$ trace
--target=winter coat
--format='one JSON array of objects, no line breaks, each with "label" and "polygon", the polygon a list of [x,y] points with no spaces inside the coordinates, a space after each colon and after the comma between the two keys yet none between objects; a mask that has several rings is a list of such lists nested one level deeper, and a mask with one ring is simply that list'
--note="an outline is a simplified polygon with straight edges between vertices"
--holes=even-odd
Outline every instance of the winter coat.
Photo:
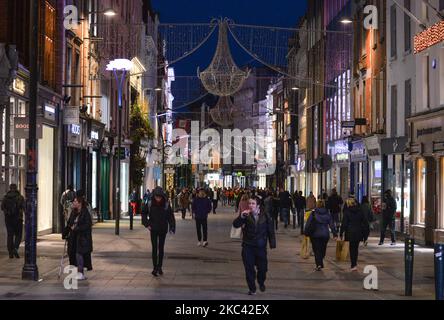
[{"label": "winter coat", "polygon": [[330,212],[335,214],[340,212],[341,210],[341,206],[344,203],[342,198],[337,194],[334,194],[329,197],[328,196],[326,207]]},{"label": "winter coat", "polygon": [[185,192],[183,194],[183,192],[179,194],[179,203],[181,208],[188,208],[188,207],[190,203],[190,197],[189,193]]},{"label": "winter coat", "polygon": [[243,234],[243,246],[250,246],[260,248],[266,248],[268,241],[271,249],[276,248],[276,240],[274,227],[273,222],[269,215],[267,215],[263,209],[259,214],[258,221],[257,223],[252,215],[250,215],[245,218],[241,215],[233,221],[233,228],[242,228]]},{"label": "winter coat", "polygon": [[264,203],[264,209],[265,213],[269,215],[271,218],[273,215],[273,197],[269,196],[265,198]]},{"label": "winter coat", "polygon": [[70,217],[68,221],[67,228],[69,229],[74,225],[74,230],[70,231],[69,240],[68,240],[73,248],[75,248],[75,252],[83,255],[91,253],[93,251],[92,228],[92,218],[90,213],[87,208],[82,208],[79,213],[73,210]]},{"label": "winter coat", "polygon": [[310,238],[314,238],[329,239],[330,237],[330,230],[336,238],[337,234],[337,231],[333,220],[330,214],[327,209],[323,208],[318,208],[310,215],[305,226],[306,230],[314,223],[314,231]]},{"label": "winter coat", "polygon": [[10,222],[14,222],[23,221],[23,214],[25,210],[25,201],[23,196],[17,191],[9,191],[4,197],[2,201],[1,208],[4,211],[7,223]]},{"label": "winter coat", "polygon": [[196,197],[192,205],[192,211],[195,216],[196,219],[206,219],[208,218],[208,214],[211,212],[212,208],[212,203],[210,199],[206,197],[200,198],[201,197]]},{"label": "winter coat", "polygon": [[311,210],[315,209],[316,207],[316,198],[313,196],[309,196],[306,201],[306,209]]},{"label": "winter coat", "polygon": [[395,199],[391,196],[385,196],[383,200],[384,208],[382,212],[383,219],[387,221],[389,221],[393,220],[397,209],[397,207]]},{"label": "winter coat", "polygon": [[306,202],[306,198],[303,196],[295,195],[295,207],[300,210],[306,208],[307,206]]},{"label": "winter coat", "polygon": [[344,211],[344,215],[343,220],[341,226],[341,230],[340,234],[341,238],[345,232],[345,241],[355,242],[359,242],[363,240],[369,228],[369,224],[367,218],[357,205],[353,207],[349,207]]},{"label": "winter coat", "polygon": [[279,193],[280,204],[280,208],[284,208],[288,209],[292,208],[292,201],[290,193],[288,191],[284,191]]},{"label": "winter coat", "polygon": [[370,204],[368,203],[364,203],[360,205],[362,206],[360,207],[365,217],[367,217],[368,222],[370,223],[375,221],[375,218]]},{"label": "winter coat", "polygon": [[[148,206],[146,206],[144,211],[142,214],[142,220],[145,227],[150,228],[151,232],[156,232],[160,234],[165,234],[169,231],[175,233],[175,217],[166,195],[161,188],[156,188],[153,192],[152,196],[152,200]],[[155,201],[155,196],[160,196],[164,199],[160,204]]]}]

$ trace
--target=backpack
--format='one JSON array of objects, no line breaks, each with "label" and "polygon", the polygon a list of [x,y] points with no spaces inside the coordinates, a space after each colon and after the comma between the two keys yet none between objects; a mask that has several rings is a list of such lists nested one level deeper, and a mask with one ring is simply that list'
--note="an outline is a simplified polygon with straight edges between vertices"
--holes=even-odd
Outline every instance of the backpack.
[{"label": "backpack", "polygon": [[312,219],[310,223],[307,224],[305,228],[304,233],[307,237],[311,237],[314,233],[316,230],[316,226],[317,222],[314,211],[313,211],[311,215],[312,215]]}]

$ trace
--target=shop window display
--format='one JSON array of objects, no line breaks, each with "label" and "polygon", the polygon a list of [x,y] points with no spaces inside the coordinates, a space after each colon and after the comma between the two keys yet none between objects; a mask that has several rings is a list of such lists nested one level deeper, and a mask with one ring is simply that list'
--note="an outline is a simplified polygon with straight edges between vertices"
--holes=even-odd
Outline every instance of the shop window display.
[{"label": "shop window display", "polygon": [[424,159],[418,159],[417,164],[417,195],[416,193],[417,201],[417,207],[416,222],[419,224],[425,224],[426,198],[426,173],[427,175],[426,167],[426,163]]}]

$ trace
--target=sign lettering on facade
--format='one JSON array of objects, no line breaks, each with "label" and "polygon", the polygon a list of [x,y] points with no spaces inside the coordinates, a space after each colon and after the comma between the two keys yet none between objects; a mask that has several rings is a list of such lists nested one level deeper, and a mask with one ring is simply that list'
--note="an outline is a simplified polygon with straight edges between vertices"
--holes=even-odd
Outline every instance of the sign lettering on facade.
[{"label": "sign lettering on facade", "polygon": [[79,107],[75,106],[76,107],[65,107],[64,112],[63,110],[64,116],[64,124],[67,125],[71,125],[76,124],[74,125],[79,125],[80,121],[80,112]]}]

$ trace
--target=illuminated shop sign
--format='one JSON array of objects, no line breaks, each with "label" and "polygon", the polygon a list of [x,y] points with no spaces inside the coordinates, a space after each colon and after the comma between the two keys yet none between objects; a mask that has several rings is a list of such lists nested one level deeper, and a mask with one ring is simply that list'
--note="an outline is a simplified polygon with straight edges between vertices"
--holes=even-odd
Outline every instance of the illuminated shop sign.
[{"label": "illuminated shop sign", "polygon": [[95,140],[99,140],[99,132],[97,131],[92,130],[91,133],[91,139]]},{"label": "illuminated shop sign", "polygon": [[441,21],[429,28],[418,34],[414,38],[414,53],[417,54],[443,41],[444,41],[444,21]]},{"label": "illuminated shop sign", "polygon": [[80,135],[81,133],[81,129],[80,125],[73,124],[72,126],[71,124],[71,133],[76,135]]},{"label": "illuminated shop sign", "polygon": [[18,78],[16,78],[13,83],[13,88],[14,92],[15,92],[21,95],[25,95],[26,91],[26,83],[22,80]]}]

